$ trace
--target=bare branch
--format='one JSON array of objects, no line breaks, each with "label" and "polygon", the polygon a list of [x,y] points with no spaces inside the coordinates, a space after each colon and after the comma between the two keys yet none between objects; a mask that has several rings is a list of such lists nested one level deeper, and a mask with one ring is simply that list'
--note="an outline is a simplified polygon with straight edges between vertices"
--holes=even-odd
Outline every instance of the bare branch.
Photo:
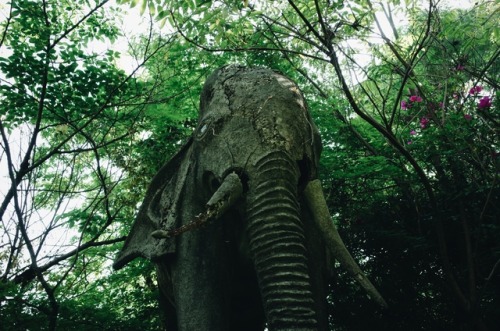
[{"label": "bare branch", "polygon": [[287,52],[291,54],[294,54],[321,61],[326,62],[327,60],[323,58],[298,51],[291,50],[287,49],[280,49],[269,47],[250,47],[242,48],[238,47],[232,48],[211,48],[200,44],[196,42],[192,39],[187,36],[178,25],[176,21],[175,17],[171,11],[171,15],[178,33],[188,42],[205,51],[212,52],[249,52],[262,51],[283,52]]},{"label": "bare branch", "polygon": [[[124,242],[127,236],[123,236],[118,238],[100,241],[90,241],[80,245],[75,249],[52,260],[48,263],[41,266],[37,268],[39,272],[44,272],[48,270],[52,267],[78,254],[87,249],[94,247],[98,247],[110,245],[120,242]],[[29,268],[22,273],[14,278],[14,283],[25,283],[29,282],[35,278],[34,272],[32,268]]]}]

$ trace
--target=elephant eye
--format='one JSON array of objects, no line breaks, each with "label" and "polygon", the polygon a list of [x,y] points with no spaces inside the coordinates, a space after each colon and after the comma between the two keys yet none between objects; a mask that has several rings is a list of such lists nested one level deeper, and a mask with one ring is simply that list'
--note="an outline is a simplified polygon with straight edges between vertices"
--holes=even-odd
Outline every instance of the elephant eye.
[{"label": "elephant eye", "polygon": [[203,121],[200,125],[197,134],[197,139],[202,139],[206,134],[209,130],[211,126],[211,120],[205,120],[207,121]]},{"label": "elephant eye", "polygon": [[205,123],[200,129],[200,134],[204,134],[206,131],[208,127],[207,123],[206,125]]}]

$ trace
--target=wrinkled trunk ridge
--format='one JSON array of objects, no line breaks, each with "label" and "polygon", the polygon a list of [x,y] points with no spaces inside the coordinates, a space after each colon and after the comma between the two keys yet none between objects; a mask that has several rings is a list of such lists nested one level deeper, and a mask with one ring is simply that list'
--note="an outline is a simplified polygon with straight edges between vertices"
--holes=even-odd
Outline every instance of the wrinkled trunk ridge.
[{"label": "wrinkled trunk ridge", "polygon": [[313,297],[310,277],[307,264],[304,233],[299,215],[299,207],[297,203],[297,186],[299,171],[296,163],[283,152],[270,152],[256,162],[256,169],[257,178],[250,179],[247,213],[247,228],[251,254],[254,261],[268,324],[270,330],[318,330],[318,324]]}]

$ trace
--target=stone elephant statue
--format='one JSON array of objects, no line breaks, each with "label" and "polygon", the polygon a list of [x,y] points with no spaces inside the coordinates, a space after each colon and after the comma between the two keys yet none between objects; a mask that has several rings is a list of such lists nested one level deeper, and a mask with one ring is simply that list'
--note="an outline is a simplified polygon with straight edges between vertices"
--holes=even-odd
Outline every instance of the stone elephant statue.
[{"label": "stone elephant statue", "polygon": [[302,94],[295,83],[286,77],[271,70],[230,65],[216,70],[207,80],[201,93],[198,126],[190,139],[174,157],[162,167],[152,181],[131,231],[113,267],[117,270],[136,257],[143,257],[156,262],[163,311],[167,330],[191,331],[258,330],[328,330],[328,318],[326,308],[327,284],[330,257],[337,259],[368,291],[372,298],[385,306],[383,299],[356,264],[342,242],[331,220],[317,175],[317,168],[321,150],[320,136],[311,118]]}]

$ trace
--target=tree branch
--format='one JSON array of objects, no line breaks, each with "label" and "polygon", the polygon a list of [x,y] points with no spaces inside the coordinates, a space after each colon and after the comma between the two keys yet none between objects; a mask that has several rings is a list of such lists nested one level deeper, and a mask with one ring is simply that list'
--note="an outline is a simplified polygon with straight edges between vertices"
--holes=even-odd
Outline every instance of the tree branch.
[{"label": "tree branch", "polygon": [[[100,241],[90,241],[80,245],[80,246],[69,252],[51,260],[50,262],[45,264],[36,268],[38,272],[44,272],[63,261],[76,255],[90,248],[111,245],[120,242],[124,242],[126,239],[126,235],[118,238]],[[23,283],[23,284],[27,283],[31,281],[35,278],[34,269],[30,267],[22,273],[18,275],[14,278],[14,282],[18,284]]]}]

